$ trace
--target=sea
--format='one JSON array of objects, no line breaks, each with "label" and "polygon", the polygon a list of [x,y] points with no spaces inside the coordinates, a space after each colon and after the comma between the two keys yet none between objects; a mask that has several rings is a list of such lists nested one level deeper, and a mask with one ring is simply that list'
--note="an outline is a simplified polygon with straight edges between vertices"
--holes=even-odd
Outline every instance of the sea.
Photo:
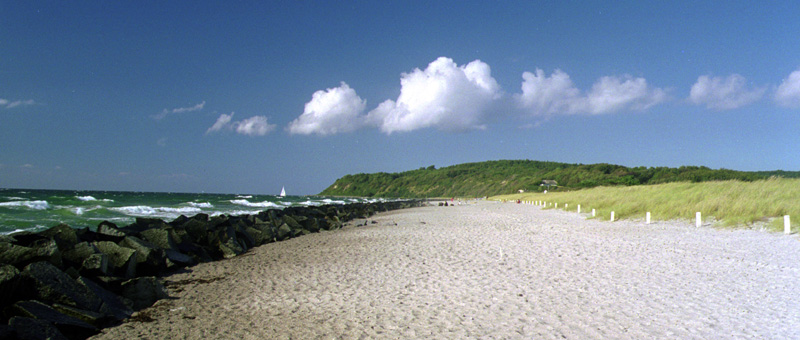
[{"label": "sea", "polygon": [[159,218],[169,222],[182,215],[190,217],[200,213],[211,215],[234,215],[255,214],[261,211],[271,209],[283,209],[287,207],[384,201],[384,199],[350,198],[315,196],[291,196],[235,194],[183,193],[94,191],[7,189],[0,188],[0,234],[7,234],[19,231],[41,231],[62,223],[66,224],[74,228],[89,228],[94,230],[101,221],[109,221],[119,226],[123,226],[133,223],[136,217]]}]

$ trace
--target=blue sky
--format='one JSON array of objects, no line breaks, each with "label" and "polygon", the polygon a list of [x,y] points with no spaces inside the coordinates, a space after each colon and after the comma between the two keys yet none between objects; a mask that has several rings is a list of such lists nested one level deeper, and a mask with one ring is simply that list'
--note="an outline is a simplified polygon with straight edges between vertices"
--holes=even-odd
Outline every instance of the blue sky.
[{"label": "blue sky", "polygon": [[345,174],[404,171],[430,165],[442,166],[497,159],[533,159],[585,164],[605,162],[630,166],[670,166],[693,165],[742,170],[800,170],[800,1],[776,1],[755,5],[752,1],[702,2],[691,1],[633,2],[430,1],[284,2],[260,1],[154,1],[116,2],[10,1],[0,4],[0,187],[70,189],[245,193],[276,193],[285,185],[289,194],[315,194]]}]

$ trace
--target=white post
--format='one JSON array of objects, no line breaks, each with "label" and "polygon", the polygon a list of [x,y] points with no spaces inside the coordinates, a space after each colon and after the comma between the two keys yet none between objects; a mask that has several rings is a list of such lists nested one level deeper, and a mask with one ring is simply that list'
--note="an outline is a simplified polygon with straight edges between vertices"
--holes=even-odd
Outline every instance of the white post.
[{"label": "white post", "polygon": [[614,211],[611,211],[610,217],[610,221],[613,222],[614,220]]},{"label": "white post", "polygon": [[558,206],[558,203],[555,203],[555,207],[557,210]]},{"label": "white post", "polygon": [[595,217],[596,216],[596,212],[595,209],[592,209],[592,217]]},{"label": "white post", "polygon": [[702,223],[701,212],[696,212],[696,227],[701,227]]},{"label": "white post", "polygon": [[580,214],[581,210],[581,206],[579,203],[577,206],[577,213]]},{"label": "white post", "polygon": [[568,204],[565,204],[565,205],[564,209],[567,210],[568,208]]},{"label": "white post", "polygon": [[648,212],[646,214],[646,224],[650,224],[651,218],[651,214],[652,213]]},{"label": "white post", "polygon": [[786,234],[790,234],[791,232],[790,220],[790,216],[788,215],[784,215],[784,233]]}]

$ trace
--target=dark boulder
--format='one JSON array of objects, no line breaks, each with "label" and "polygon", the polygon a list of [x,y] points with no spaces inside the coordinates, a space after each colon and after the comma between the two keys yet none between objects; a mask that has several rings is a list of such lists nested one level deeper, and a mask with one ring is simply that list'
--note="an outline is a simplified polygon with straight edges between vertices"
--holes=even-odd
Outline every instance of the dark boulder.
[{"label": "dark boulder", "polygon": [[88,256],[83,262],[79,272],[81,275],[92,276],[100,276],[109,274],[109,268],[108,255],[101,253],[96,253]]},{"label": "dark boulder", "polygon": [[41,232],[40,234],[55,241],[59,249],[63,251],[69,249],[73,248],[79,241],[77,231],[65,224],[60,224],[51,228]]},{"label": "dark boulder", "polygon": [[92,244],[97,248],[100,253],[105,254],[108,258],[109,270],[110,270],[117,275],[128,277],[136,277],[136,268],[137,262],[136,251],[132,249],[120,246],[113,242],[107,241],[97,241]]},{"label": "dark boulder", "polygon": [[56,327],[62,334],[67,335],[71,339],[84,339],[98,332],[96,327],[81,320],[70,316],[65,315],[49,306],[38,301],[19,301],[12,308],[15,314],[20,316],[33,318],[39,320],[47,321]]},{"label": "dark boulder", "polygon": [[31,263],[41,261],[47,261],[60,266],[61,264],[61,254],[55,241],[47,238],[38,238],[26,244],[28,245],[22,245],[6,242],[0,242],[0,265],[5,264],[13,265],[19,268],[23,267]]},{"label": "dark boulder", "polygon": [[96,240],[105,241],[120,242],[126,235],[126,233],[119,229],[115,224],[108,221],[102,221],[98,226],[96,232]]},{"label": "dark boulder", "polygon": [[115,320],[121,320],[131,316],[133,311],[129,305],[121,297],[102,287],[93,281],[83,277],[82,277],[77,280],[79,284],[83,285],[101,300],[101,305],[98,312],[111,317]]},{"label": "dark boulder", "polygon": [[291,228],[288,224],[284,223],[277,228],[276,235],[276,237],[278,241],[282,241],[292,237],[293,233]]},{"label": "dark boulder", "polygon": [[12,303],[18,299],[21,290],[20,283],[20,273],[18,269],[11,265],[2,265],[0,268],[0,306],[6,306]]},{"label": "dark boulder", "polygon": [[62,252],[62,257],[65,262],[68,262],[77,267],[80,268],[86,259],[90,256],[99,252],[97,248],[93,245],[87,242],[80,242],[72,247],[71,249]]},{"label": "dark boulder", "polygon": [[9,324],[14,330],[17,339],[22,340],[71,340],[60,332],[56,326],[49,322],[27,317],[21,317],[17,316],[10,319]]},{"label": "dark boulder", "polygon": [[148,229],[140,233],[143,239],[162,249],[176,249],[176,243],[171,236],[169,231],[165,229]]},{"label": "dark boulder", "polygon": [[136,250],[136,269],[139,275],[151,276],[156,275],[162,272],[166,266],[166,256],[164,250],[149,242],[134,236],[128,236],[119,243],[120,246],[131,249]]},{"label": "dark boulder", "polygon": [[133,309],[138,310],[148,307],[160,299],[167,298],[168,295],[162,283],[156,277],[140,277],[123,282],[121,288],[121,295],[133,302]]},{"label": "dark boulder", "polygon": [[53,303],[58,303],[83,309],[97,311],[102,301],[95,294],[62,271],[48,262],[35,262],[25,267],[21,274],[22,278],[28,282],[32,290],[32,296],[38,300]]}]

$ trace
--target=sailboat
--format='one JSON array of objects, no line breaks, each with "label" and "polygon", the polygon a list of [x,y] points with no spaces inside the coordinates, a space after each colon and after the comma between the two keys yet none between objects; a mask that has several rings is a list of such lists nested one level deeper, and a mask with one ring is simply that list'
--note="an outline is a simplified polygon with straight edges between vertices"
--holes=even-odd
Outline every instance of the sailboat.
[{"label": "sailboat", "polygon": [[285,197],[286,196],[285,187],[282,187],[281,191],[279,196],[281,197]]}]

